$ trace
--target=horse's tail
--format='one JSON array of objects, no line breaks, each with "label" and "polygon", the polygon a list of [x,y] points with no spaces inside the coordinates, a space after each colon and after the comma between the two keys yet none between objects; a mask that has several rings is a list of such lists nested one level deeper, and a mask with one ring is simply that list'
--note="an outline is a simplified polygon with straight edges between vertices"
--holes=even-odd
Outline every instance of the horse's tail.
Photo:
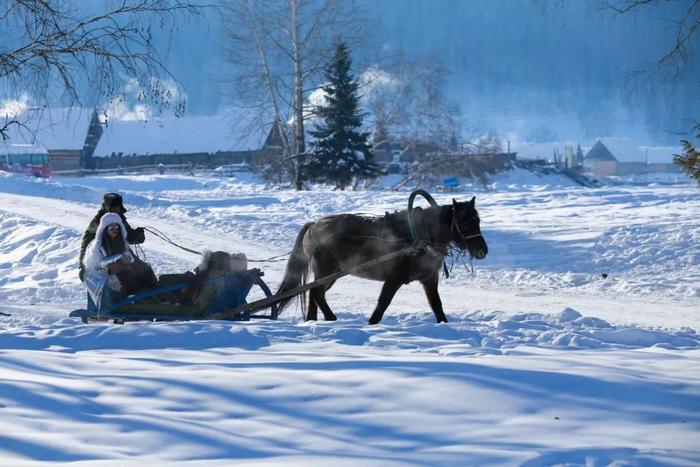
[{"label": "horse's tail", "polygon": [[[286,267],[284,277],[281,284],[276,293],[279,294],[288,291],[306,284],[310,259],[303,250],[303,240],[306,233],[313,224],[313,221],[304,225],[298,234],[292,251]],[[296,296],[292,296],[278,302],[278,310],[281,312],[293,301]],[[301,293],[301,304],[303,308],[305,304],[305,293]]]}]

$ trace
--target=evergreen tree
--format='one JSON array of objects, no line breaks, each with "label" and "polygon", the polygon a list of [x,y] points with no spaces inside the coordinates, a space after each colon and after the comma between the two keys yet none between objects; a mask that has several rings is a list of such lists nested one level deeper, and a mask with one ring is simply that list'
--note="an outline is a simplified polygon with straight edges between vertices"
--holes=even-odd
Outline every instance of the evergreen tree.
[{"label": "evergreen tree", "polygon": [[[682,154],[676,155],[674,157],[674,163],[682,169],[693,179],[700,185],[700,152],[695,148],[691,142],[687,140],[683,140],[682,143],[684,149]],[[700,124],[694,128],[698,131],[697,138],[700,139]]]},{"label": "evergreen tree", "polygon": [[306,176],[312,180],[331,183],[342,190],[352,184],[354,180],[372,178],[382,173],[374,161],[374,156],[368,143],[369,134],[360,131],[362,116],[359,111],[358,83],[351,74],[351,61],[347,46],[343,43],[338,43],[334,57],[324,71],[327,83],[323,88],[327,102],[325,106],[319,108],[317,112],[322,122],[310,133],[315,138],[309,160],[304,163]]}]

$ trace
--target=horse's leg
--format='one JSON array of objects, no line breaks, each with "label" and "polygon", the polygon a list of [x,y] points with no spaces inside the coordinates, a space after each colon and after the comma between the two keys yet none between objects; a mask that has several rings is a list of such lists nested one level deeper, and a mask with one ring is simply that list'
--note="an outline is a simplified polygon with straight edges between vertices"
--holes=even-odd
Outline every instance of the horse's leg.
[{"label": "horse's leg", "polygon": [[[307,316],[307,320],[317,320],[317,313],[318,307],[320,307],[326,321],[336,321],[337,319],[327,303],[325,297],[325,292],[333,285],[334,281],[329,284],[321,285],[310,290],[309,295],[309,303]],[[314,274],[314,279],[319,279],[338,271],[337,263],[322,252],[317,252],[312,263],[312,267]]]},{"label": "horse's leg", "polygon": [[313,295],[313,290],[311,290],[309,294],[307,311],[306,318],[307,321],[317,321],[317,313],[318,307]]},{"label": "horse's leg", "polygon": [[314,303],[320,307],[326,321],[336,321],[337,319],[336,315],[332,311],[329,306],[325,298],[325,294],[328,289],[332,286],[334,282],[331,282],[330,284],[322,286],[312,289],[310,295],[311,299]]},{"label": "horse's leg", "polygon": [[429,303],[438,323],[447,322],[447,319],[444,313],[442,303],[438,291],[438,284],[439,274],[436,274],[425,280],[421,281]]},{"label": "horse's leg", "polygon": [[[317,321],[317,315],[318,307],[314,292],[315,289],[310,289],[308,296],[308,301],[306,317],[305,317],[307,321]],[[319,273],[318,259],[315,255],[310,262],[310,266],[314,274],[315,279],[319,277]]]},{"label": "horse's leg", "polygon": [[396,281],[386,280],[383,285],[378,302],[369,320],[369,324],[378,324],[381,320],[384,313],[390,304],[395,294],[402,285],[400,281]]}]

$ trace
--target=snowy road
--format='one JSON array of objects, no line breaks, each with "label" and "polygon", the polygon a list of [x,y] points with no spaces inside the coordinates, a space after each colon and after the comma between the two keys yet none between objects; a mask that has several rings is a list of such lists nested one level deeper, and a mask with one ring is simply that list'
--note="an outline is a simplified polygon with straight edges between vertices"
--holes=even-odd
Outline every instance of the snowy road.
[{"label": "snowy road", "polygon": [[[82,234],[99,207],[99,203],[94,203],[90,205],[63,200],[27,195],[2,194],[2,211],[67,229]],[[230,250],[232,242],[213,231],[197,229],[190,224],[182,222],[174,223],[170,221],[146,216],[138,216],[129,215],[128,220],[134,226],[149,226],[166,233],[168,237],[178,244],[187,244],[190,249]],[[148,244],[148,249],[172,256],[185,256],[191,258],[191,254],[184,252],[176,247],[156,239]],[[274,253],[263,246],[235,239],[236,246],[242,251],[251,252],[251,256],[256,255],[270,255]]]}]

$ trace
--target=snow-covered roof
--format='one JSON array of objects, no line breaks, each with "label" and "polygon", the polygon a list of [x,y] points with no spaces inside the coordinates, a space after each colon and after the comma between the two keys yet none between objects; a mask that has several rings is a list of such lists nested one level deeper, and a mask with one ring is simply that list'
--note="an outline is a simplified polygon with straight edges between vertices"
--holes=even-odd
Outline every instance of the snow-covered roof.
[{"label": "snow-covered roof", "polygon": [[682,147],[668,146],[662,147],[640,147],[641,152],[645,155],[648,163],[673,163],[673,158],[674,154],[681,154],[682,150]]},{"label": "snow-covered roof", "polygon": [[33,144],[42,146],[50,150],[66,149],[73,150],[82,150],[92,114],[92,109],[70,108],[53,108],[32,111],[24,115],[26,121],[21,116],[20,119],[27,128],[11,125],[9,130],[10,144]]},{"label": "snow-covered roof", "polygon": [[130,121],[108,120],[94,153],[94,157],[108,157],[114,154],[137,155],[178,153],[214,153],[218,151],[241,151],[262,149],[267,134],[263,132],[232,132],[232,118],[228,115],[218,114],[210,116],[179,117],[166,117],[143,121]]},{"label": "snow-covered roof", "polygon": [[553,142],[538,143],[526,142],[518,145],[513,149],[517,154],[517,159],[543,159],[547,160],[552,159],[555,151],[561,156],[564,154],[564,147],[568,146],[572,147],[575,153],[579,143],[574,141],[555,141]]},{"label": "snow-covered roof", "polygon": [[14,155],[35,154],[45,154],[48,152],[44,146],[31,144],[14,144],[0,143],[0,154]]},{"label": "snow-covered roof", "polygon": [[622,137],[605,137],[598,140],[605,146],[618,162],[644,162],[645,160],[644,153],[636,146],[635,146],[630,138]]}]

